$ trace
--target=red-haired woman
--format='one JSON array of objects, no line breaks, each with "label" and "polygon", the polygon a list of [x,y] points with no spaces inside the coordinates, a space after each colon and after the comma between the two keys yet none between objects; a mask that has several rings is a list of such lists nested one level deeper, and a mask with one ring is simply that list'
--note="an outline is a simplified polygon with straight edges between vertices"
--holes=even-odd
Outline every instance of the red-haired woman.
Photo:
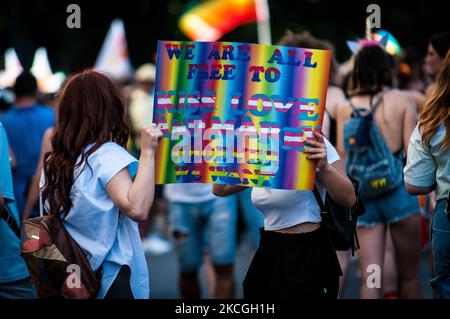
[{"label": "red-haired woman", "polygon": [[58,98],[58,113],[56,127],[51,141],[52,151],[46,154],[44,160],[44,172],[41,182],[42,207],[46,214],[60,214],[64,219],[64,226],[86,254],[94,272],[103,267],[99,298],[149,298],[149,281],[147,264],[139,235],[137,221],[146,220],[154,197],[154,157],[161,131],[152,124],[142,128],[141,155],[136,177],[133,183],[131,177],[137,166],[137,160],[124,149],[130,133],[125,118],[125,107],[118,89],[110,79],[99,73],[92,71],[84,71],[70,78],[60,92]]}]

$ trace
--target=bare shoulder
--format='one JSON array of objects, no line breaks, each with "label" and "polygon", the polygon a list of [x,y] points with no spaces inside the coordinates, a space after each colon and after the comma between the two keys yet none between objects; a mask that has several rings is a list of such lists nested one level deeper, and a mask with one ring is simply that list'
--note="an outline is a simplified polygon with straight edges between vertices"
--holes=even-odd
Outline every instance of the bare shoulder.
[{"label": "bare shoulder", "polygon": [[345,121],[350,117],[353,110],[350,104],[347,100],[343,100],[342,102],[338,104],[338,106],[337,111],[338,109],[337,116],[338,120],[343,121]]},{"label": "bare shoulder", "polygon": [[385,93],[385,97],[391,99],[408,99],[411,97],[411,93],[409,91],[405,90],[395,89],[391,89]]},{"label": "bare shoulder", "polygon": [[426,100],[425,94],[419,91],[415,90],[404,90],[404,92],[410,95],[413,99],[415,103],[417,111],[420,111],[424,104],[425,104]]},{"label": "bare shoulder", "polygon": [[[346,98],[344,93],[342,89],[336,86],[330,86],[327,91],[327,102],[332,102],[330,103],[335,105],[336,112],[340,105],[346,101]],[[331,104],[329,103],[327,103],[327,104]]]},{"label": "bare shoulder", "polygon": [[339,87],[335,86],[329,86],[327,92],[327,102],[326,104],[327,110],[330,115],[333,119],[336,119],[338,114],[337,115],[340,105],[346,101],[345,95],[343,91]]},{"label": "bare shoulder", "polygon": [[337,86],[331,85],[328,87],[327,94],[329,96],[331,96],[343,99],[345,99],[345,96],[343,90]]},{"label": "bare shoulder", "polygon": [[409,91],[404,91],[397,89],[393,89],[391,90],[385,94],[386,102],[390,104],[395,104],[396,106],[395,108],[399,110],[403,110],[406,108],[412,107],[412,106],[416,107],[416,98],[414,94],[413,94]]}]

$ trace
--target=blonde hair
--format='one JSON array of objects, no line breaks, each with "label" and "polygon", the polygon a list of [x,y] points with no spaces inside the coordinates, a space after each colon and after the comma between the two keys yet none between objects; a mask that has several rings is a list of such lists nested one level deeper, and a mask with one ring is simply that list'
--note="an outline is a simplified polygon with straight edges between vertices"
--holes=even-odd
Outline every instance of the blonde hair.
[{"label": "blonde hair", "polygon": [[445,138],[441,141],[439,145],[442,150],[444,150],[450,147],[450,48],[447,52],[442,68],[439,73],[435,87],[431,96],[423,107],[419,117],[419,127],[422,133],[422,143],[429,146],[431,139],[443,123],[445,123],[446,129]]}]

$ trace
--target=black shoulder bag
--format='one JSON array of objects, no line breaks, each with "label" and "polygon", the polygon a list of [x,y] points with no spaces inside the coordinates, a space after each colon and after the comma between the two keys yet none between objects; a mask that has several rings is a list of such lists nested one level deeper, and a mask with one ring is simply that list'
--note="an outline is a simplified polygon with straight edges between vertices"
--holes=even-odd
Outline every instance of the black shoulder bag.
[{"label": "black shoulder bag", "polygon": [[351,208],[346,208],[341,206],[334,201],[328,193],[326,193],[325,203],[324,203],[316,186],[314,188],[314,195],[321,210],[322,223],[322,227],[325,227],[329,233],[335,249],[339,251],[346,251],[352,248],[352,255],[354,255],[355,250],[360,248],[356,230],[357,218],[363,214],[365,210],[364,205],[358,193],[358,182],[350,177],[355,189],[356,199],[355,205]]}]

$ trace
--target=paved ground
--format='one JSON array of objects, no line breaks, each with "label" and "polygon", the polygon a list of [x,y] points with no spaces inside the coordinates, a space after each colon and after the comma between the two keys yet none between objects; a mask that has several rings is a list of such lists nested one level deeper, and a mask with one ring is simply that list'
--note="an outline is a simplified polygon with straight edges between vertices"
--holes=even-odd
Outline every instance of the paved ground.
[{"label": "paved ground", "polygon": [[[175,252],[173,249],[168,252],[160,254],[147,254],[150,276],[151,298],[160,299],[175,299],[180,298],[177,282],[178,278],[178,263]],[[249,241],[244,238],[239,245],[235,269],[236,291],[236,298],[242,298],[242,282],[249,265],[255,249]],[[359,285],[360,281],[358,264],[356,259],[353,259],[350,267],[350,271],[346,289],[343,294],[342,298],[347,299],[359,298]],[[422,255],[420,271],[421,275],[422,289],[424,298],[432,298],[432,293],[429,285],[430,273],[430,269],[426,250]],[[203,298],[206,298],[206,286],[202,270],[201,273],[201,282],[203,289]]]}]

